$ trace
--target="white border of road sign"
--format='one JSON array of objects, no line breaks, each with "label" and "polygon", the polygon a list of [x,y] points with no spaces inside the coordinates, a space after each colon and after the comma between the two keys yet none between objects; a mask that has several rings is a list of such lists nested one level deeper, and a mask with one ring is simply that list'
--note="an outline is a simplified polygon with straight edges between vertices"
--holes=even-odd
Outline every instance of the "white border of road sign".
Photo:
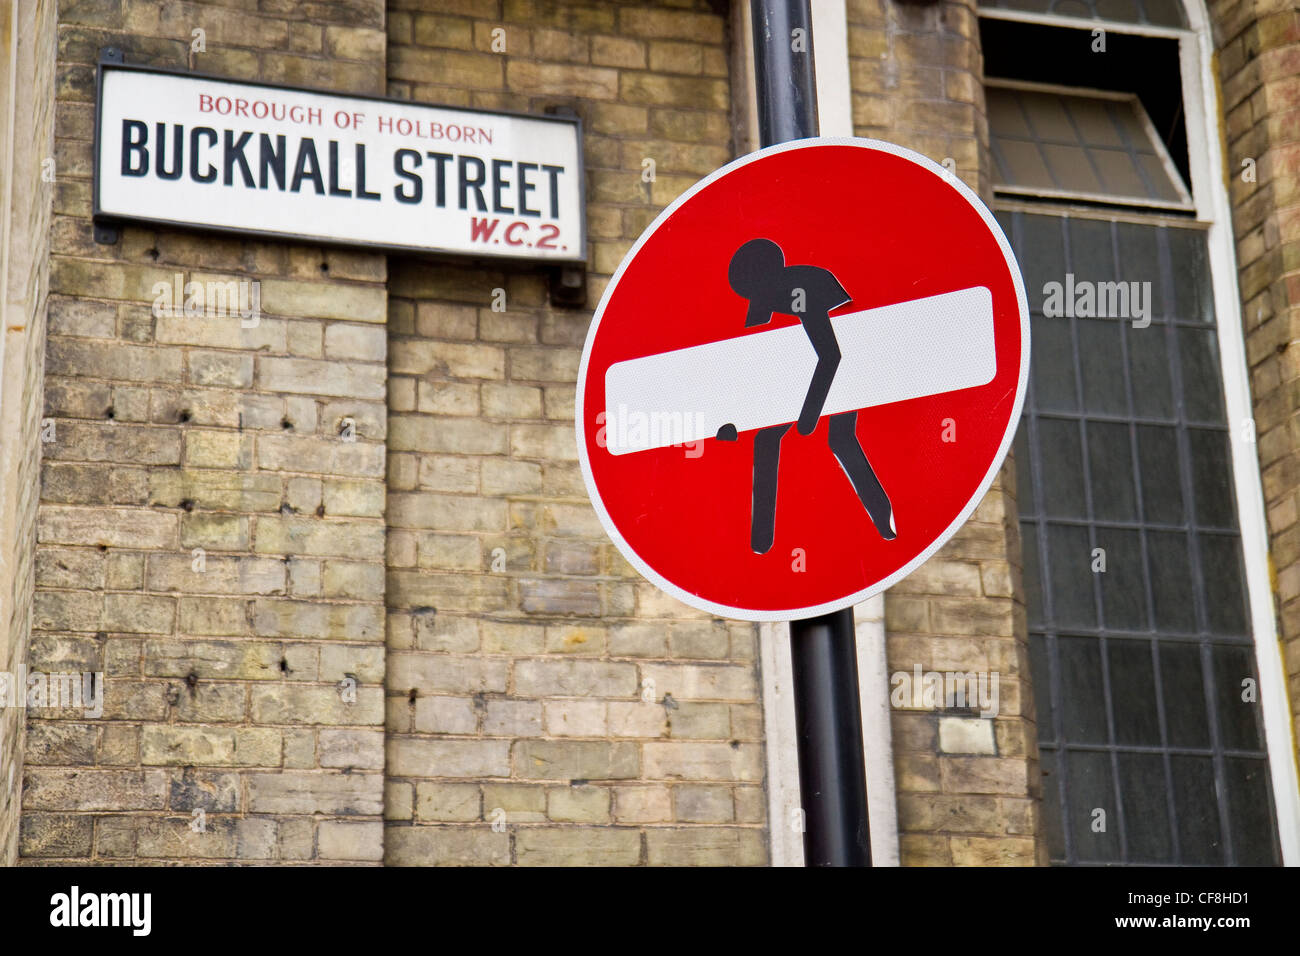
[{"label": "white border of road sign", "polygon": [[[1030,348],[1030,330],[1027,298],[1020,271],[1007,239],[988,208],[961,180],[930,159],[907,148],[881,141],[861,138],[831,137],[805,139],[774,145],[740,157],[703,178],[664,209],[626,254],[602,296],[587,336],[577,378],[575,424],[579,460],[588,493],[603,528],[627,560],[650,582],[687,605],[724,617],[760,622],[795,620],[824,614],[857,604],[885,590],[920,566],[951,538],[973,512],[993,482],[1012,443],[1021,417],[1028,376]],[[838,145],[883,151],[921,166],[955,189],[978,213],[998,243],[1012,277],[1019,307],[1022,339],[1020,368],[1015,402],[1003,439],[986,475],[956,518],[929,546],[901,568],[875,584],[839,599],[813,606],[770,610],[756,610],[719,604],[689,592],[666,579],[641,558],[621,534],[606,509],[595,482],[587,452],[584,423],[585,386],[592,347],[607,306],[621,278],[643,245],[674,212],[713,182],[754,161],[789,150]]]}]

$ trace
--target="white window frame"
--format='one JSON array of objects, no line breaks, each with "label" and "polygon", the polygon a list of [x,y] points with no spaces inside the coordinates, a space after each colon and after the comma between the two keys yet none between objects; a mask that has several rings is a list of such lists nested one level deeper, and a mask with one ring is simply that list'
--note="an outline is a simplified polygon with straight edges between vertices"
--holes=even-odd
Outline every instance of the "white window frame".
[{"label": "white window frame", "polygon": [[[789,624],[780,621],[759,625],[759,646],[764,716],[770,859],[772,866],[804,866],[803,834],[799,826],[800,799]],[[876,867],[899,866],[898,823],[893,764],[884,623],[884,597],[883,593],[854,608],[872,861]],[[853,136],[845,0],[811,0],[813,44],[820,132],[824,136]],[[758,148],[750,4],[733,3],[733,89],[745,91],[739,118],[744,131],[739,141],[749,152]]]},{"label": "white window frame", "polygon": [[1206,229],[1227,419],[1232,435],[1231,456],[1251,624],[1260,683],[1259,691],[1283,863],[1289,866],[1300,865],[1300,773],[1297,769],[1295,732],[1291,716],[1285,666],[1275,617],[1269,570],[1269,537],[1255,435],[1230,202],[1226,184],[1226,145],[1219,124],[1208,119],[1220,116],[1218,86],[1209,66],[1215,59],[1208,11],[1203,0],[1182,0],[1189,27],[1181,29],[1030,12],[977,8],[980,18],[1177,39],[1195,221]]}]

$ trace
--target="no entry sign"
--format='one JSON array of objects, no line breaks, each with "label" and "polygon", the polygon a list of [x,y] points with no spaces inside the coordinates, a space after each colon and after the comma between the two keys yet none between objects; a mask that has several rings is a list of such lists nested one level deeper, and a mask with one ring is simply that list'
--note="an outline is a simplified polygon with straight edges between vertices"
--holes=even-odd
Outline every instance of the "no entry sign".
[{"label": "no entry sign", "polygon": [[1028,368],[1029,324],[1024,288],[1008,243],[987,209],[966,186],[927,158],[892,144],[856,139],[819,139],[780,144],[743,157],[705,178],[666,209],[631,249],[605,292],[589,332],[579,373],[576,414],[579,457],[591,499],[608,534],[631,563],[653,583],[690,605],[727,617],[771,621],[808,617],[850,606],[888,587],[932,555],[969,516],[994,478],[1019,421]]}]

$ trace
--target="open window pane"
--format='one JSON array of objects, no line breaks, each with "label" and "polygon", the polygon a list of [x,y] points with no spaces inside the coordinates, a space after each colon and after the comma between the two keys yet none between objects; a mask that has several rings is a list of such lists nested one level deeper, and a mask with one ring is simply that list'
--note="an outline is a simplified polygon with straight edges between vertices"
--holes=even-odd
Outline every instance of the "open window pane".
[{"label": "open window pane", "polygon": [[992,81],[986,90],[992,151],[995,159],[995,191],[1005,194],[1020,194],[1184,210],[1194,208],[1189,194],[1137,96],[1086,92],[1063,92],[1052,87],[1018,83],[1005,85]]}]

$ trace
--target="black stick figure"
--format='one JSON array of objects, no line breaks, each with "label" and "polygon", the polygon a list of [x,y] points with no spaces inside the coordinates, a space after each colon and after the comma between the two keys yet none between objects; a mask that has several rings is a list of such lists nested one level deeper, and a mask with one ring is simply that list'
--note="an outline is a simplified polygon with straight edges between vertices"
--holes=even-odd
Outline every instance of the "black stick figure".
[{"label": "black stick figure", "polygon": [[[841,358],[828,312],[852,299],[830,271],[811,265],[786,265],[783,250],[773,241],[761,238],[744,243],[731,258],[728,277],[732,290],[750,302],[745,322],[746,328],[768,323],[774,313],[797,316],[817,355],[817,363],[797,423],[798,434],[806,436],[814,432]],[[857,411],[830,415],[828,443],[881,537],[889,541],[896,537],[892,507],[856,436]],[[760,428],[755,437],[751,534],[751,550],[764,555],[773,544],[780,444],[790,424]],[[722,426],[719,438],[735,438],[734,426]]]}]

